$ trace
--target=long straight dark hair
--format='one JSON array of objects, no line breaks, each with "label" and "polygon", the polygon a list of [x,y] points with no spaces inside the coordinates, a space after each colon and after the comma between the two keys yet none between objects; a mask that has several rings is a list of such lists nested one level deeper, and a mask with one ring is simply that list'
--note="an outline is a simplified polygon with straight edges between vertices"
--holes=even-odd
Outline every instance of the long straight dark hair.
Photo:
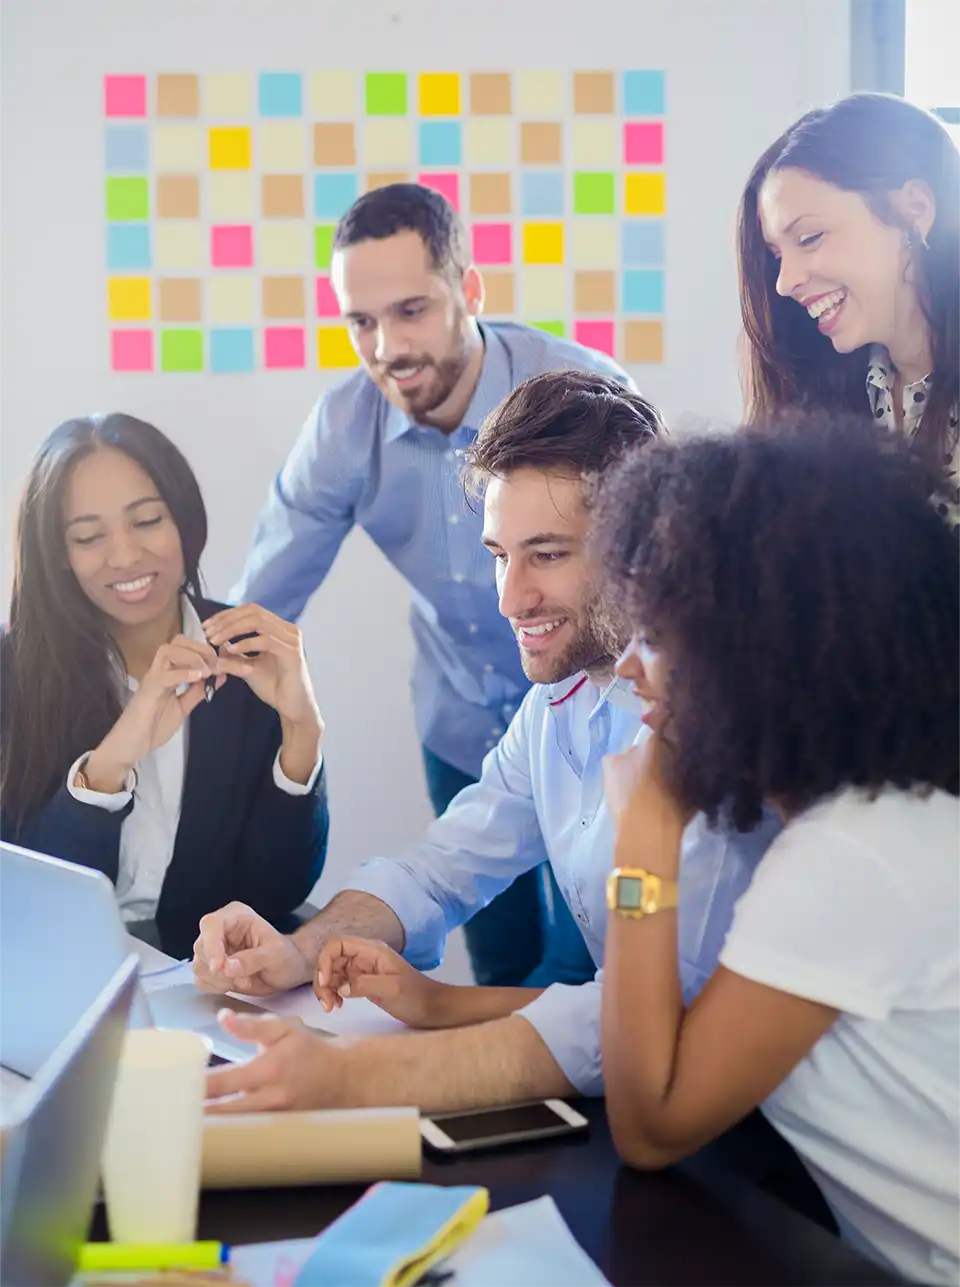
[{"label": "long straight dark hair", "polygon": [[119,657],[103,616],[81,589],[67,559],[63,510],[65,486],[78,462],[98,449],[113,448],[126,454],[146,472],[169,510],[180,537],[185,569],[184,589],[195,598],[201,594],[199,561],[207,539],[206,511],[196,478],[180,450],[153,425],[124,414],[69,419],[50,434],[35,457],[19,506],[15,535],[15,565],[9,619],[3,645],[4,701],[0,763],[0,797],[4,814],[18,826],[42,803],[78,756],[98,745],[122,712],[113,661]]},{"label": "long straight dark hair", "polygon": [[[794,302],[776,294],[777,264],[763,237],[758,210],[758,194],[768,174],[787,167],[803,170],[841,189],[861,193],[876,217],[910,235],[918,299],[929,329],[933,361],[932,386],[916,441],[940,457],[951,453],[957,442],[957,423],[949,423],[960,393],[960,156],[948,132],[933,115],[895,96],[862,92],[804,115],[767,149],[753,168],[741,199],[738,224],[738,260],[742,318],[746,338],[744,380],[749,421],[767,420],[795,406],[868,413],[865,388],[868,350],[840,355]],[[892,206],[888,196],[911,180],[923,180],[935,195],[936,215],[925,246],[913,237]]]}]

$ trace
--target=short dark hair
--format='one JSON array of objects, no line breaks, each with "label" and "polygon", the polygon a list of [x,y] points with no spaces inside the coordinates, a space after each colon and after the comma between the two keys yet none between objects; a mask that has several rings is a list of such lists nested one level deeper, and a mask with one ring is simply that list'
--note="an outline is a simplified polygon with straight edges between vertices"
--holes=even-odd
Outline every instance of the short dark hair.
[{"label": "short dark hair", "polygon": [[764,801],[773,801],[795,814],[840,788],[942,788],[957,793],[960,701],[960,584],[957,541],[929,500],[933,468],[913,443],[864,419],[822,414],[669,444],[655,444],[630,457],[602,484],[595,514],[594,552],[633,629],[642,629],[667,649],[672,663],[665,706],[669,735],[677,750],[677,786],[690,806],[747,830],[758,822]]},{"label": "short dark hair", "polygon": [[440,273],[459,277],[471,263],[471,256],[464,227],[451,204],[438,192],[418,184],[397,183],[372,190],[359,197],[341,218],[335,230],[333,250],[341,250],[364,241],[385,239],[403,231],[417,232],[426,247],[432,267]]},{"label": "short dark hair", "polygon": [[518,385],[485,419],[473,444],[465,454],[464,485],[469,495],[480,497],[488,477],[503,477],[523,467],[587,478],[601,476],[630,446],[667,434],[659,410],[652,404],[611,377],[571,369],[540,374]]}]

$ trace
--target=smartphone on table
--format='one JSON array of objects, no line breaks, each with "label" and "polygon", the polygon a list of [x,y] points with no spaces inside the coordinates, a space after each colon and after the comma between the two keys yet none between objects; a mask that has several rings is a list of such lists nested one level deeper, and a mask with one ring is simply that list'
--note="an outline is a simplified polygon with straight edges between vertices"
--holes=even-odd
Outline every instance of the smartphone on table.
[{"label": "smartphone on table", "polygon": [[551,1099],[544,1101],[457,1113],[437,1114],[421,1118],[420,1129],[423,1140],[431,1148],[446,1154],[457,1153],[584,1132],[588,1129],[588,1119],[564,1101]]}]

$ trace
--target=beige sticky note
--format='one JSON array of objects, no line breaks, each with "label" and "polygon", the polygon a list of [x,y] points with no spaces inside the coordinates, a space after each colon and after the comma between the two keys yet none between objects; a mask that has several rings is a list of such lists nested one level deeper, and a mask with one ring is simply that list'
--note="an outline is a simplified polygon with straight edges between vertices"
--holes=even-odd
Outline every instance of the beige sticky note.
[{"label": "beige sticky note", "polygon": [[549,265],[524,266],[522,273],[522,306],[524,317],[563,317],[567,312],[567,276],[564,267]]},{"label": "beige sticky note", "polygon": [[158,282],[158,314],[161,321],[168,322],[201,322],[201,281],[197,278],[161,278]]},{"label": "beige sticky note", "polygon": [[520,125],[521,135],[521,162],[525,164],[560,164],[562,160],[562,128],[559,122],[525,122]]},{"label": "beige sticky note", "polygon": [[156,113],[158,117],[197,117],[199,113],[199,77],[194,74],[161,74],[157,76],[156,97]]},{"label": "beige sticky note", "polygon": [[250,76],[245,74],[228,73],[226,74],[210,74],[204,77],[203,90],[203,108],[206,116],[230,118],[251,116],[253,108],[253,100],[251,80]]},{"label": "beige sticky note", "polygon": [[202,128],[198,124],[164,123],[156,126],[154,130],[154,163],[157,171],[196,172],[204,168],[204,137]]},{"label": "beige sticky note", "polygon": [[260,264],[263,269],[283,271],[290,270],[307,271],[311,262],[308,226],[304,221],[278,220],[266,222],[259,228],[259,253]]},{"label": "beige sticky note", "polygon": [[658,364],[663,362],[664,351],[663,334],[663,324],[659,321],[628,321],[623,324],[622,356],[625,362],[632,364]]},{"label": "beige sticky note", "polygon": [[615,86],[613,73],[608,71],[583,71],[574,73],[574,111],[578,114],[612,114],[615,110]]},{"label": "beige sticky note", "polygon": [[618,221],[612,216],[574,217],[568,224],[568,244],[571,264],[577,269],[615,269],[619,261],[619,242]]},{"label": "beige sticky note", "polygon": [[214,324],[226,324],[249,323],[256,319],[255,278],[247,274],[224,274],[211,276],[206,283],[207,309],[210,322]]},{"label": "beige sticky note", "polygon": [[485,291],[484,314],[491,316],[512,316],[515,311],[514,273],[509,271],[484,270],[483,277]]},{"label": "beige sticky note", "polygon": [[506,172],[471,173],[469,190],[470,212],[475,215],[493,215],[508,214],[512,211],[511,188],[511,175]]},{"label": "beige sticky note", "polygon": [[589,270],[574,273],[574,308],[577,313],[608,315],[616,310],[616,288],[614,272],[609,270]]},{"label": "beige sticky note", "polygon": [[265,276],[262,282],[262,310],[264,319],[292,319],[305,317],[306,299],[304,278],[300,276]]},{"label": "beige sticky note", "polygon": [[412,161],[413,151],[411,126],[407,120],[395,118],[371,118],[363,122],[360,150],[363,164],[370,168],[396,168],[409,165]]},{"label": "beige sticky note", "polygon": [[198,218],[200,213],[199,178],[194,175],[160,175],[156,181],[156,211],[159,218],[174,218],[189,219]]},{"label": "beige sticky note", "polygon": [[182,270],[199,271],[205,263],[203,227],[199,221],[170,221],[157,222],[154,231],[154,265],[159,271]]},{"label": "beige sticky note", "polygon": [[358,114],[359,106],[357,76],[351,71],[332,70],[313,73],[309,78],[308,98],[309,114],[316,119],[354,119]]},{"label": "beige sticky note", "polygon": [[210,218],[215,221],[232,221],[252,219],[256,210],[254,178],[252,174],[244,172],[212,172],[205,179]]}]

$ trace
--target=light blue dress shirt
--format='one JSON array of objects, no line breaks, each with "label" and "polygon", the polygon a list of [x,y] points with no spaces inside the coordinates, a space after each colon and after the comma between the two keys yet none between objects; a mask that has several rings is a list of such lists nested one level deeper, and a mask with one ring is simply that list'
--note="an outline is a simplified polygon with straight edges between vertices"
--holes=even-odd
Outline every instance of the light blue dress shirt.
[{"label": "light blue dress shirt", "polygon": [[[606,925],[605,882],[612,865],[613,829],[603,796],[602,757],[640,743],[649,733],[641,721],[640,703],[623,681],[615,681],[603,692],[583,676],[558,685],[531,688],[502,740],[485,758],[480,781],[461,792],[421,841],[394,858],[377,858],[360,865],[349,886],[377,896],[396,912],[406,932],[405,957],[421,970],[431,969],[441,961],[447,934],[492,900],[520,874],[549,858],[558,885],[575,917],[599,972],[594,980],[582,985],[554,984],[519,1012],[534,1026],[571,1083],[583,1094],[603,1094],[600,1028],[602,966]],[[781,827],[773,816],[749,836],[710,830],[700,816],[685,830],[681,855],[678,942],[683,993],[688,1004],[715,969],[737,899],[746,890],[757,862]]]},{"label": "light blue dress shirt", "polygon": [[294,621],[328,572],[345,536],[354,524],[361,525],[405,579],[412,595],[411,621],[416,647],[413,686],[416,723],[421,742],[437,756],[472,776],[478,775],[484,754],[497,743],[528,689],[512,629],[499,614],[493,561],[481,543],[482,507],[467,505],[460,477],[460,453],[473,441],[484,418],[519,384],[534,375],[561,368],[596,371],[634,387],[628,376],[607,356],[538,330],[513,323],[483,323],[485,354],[480,379],[461,427],[450,435],[416,425],[389,403],[363,370],[352,374],[321,396],[270,491],[244,573],[230,596],[234,602],[252,601]]}]

